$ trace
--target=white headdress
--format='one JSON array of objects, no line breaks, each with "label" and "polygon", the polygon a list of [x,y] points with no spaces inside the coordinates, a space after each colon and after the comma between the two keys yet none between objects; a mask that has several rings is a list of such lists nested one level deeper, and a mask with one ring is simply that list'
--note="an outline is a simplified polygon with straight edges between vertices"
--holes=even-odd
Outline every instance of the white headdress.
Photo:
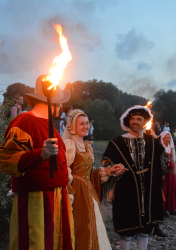
[{"label": "white headdress", "polygon": [[73,112],[72,110],[68,116],[67,120],[67,124],[62,136],[62,138],[63,140],[70,139],[70,138],[76,143],[77,147],[78,148],[80,152],[84,152],[85,150],[85,145],[84,143],[82,144],[79,142],[75,136],[77,134],[76,129],[76,124],[77,118],[81,115],[87,116],[83,111],[78,109],[74,109]]},{"label": "white headdress", "polygon": [[[163,131],[160,135],[161,139],[161,143],[165,149],[166,153],[171,153],[171,149],[173,148],[174,150],[174,143],[171,135],[170,132],[166,131]],[[168,146],[169,147],[166,147],[163,141],[163,137],[164,138],[166,134],[169,134],[171,139],[170,138],[170,142]]]}]

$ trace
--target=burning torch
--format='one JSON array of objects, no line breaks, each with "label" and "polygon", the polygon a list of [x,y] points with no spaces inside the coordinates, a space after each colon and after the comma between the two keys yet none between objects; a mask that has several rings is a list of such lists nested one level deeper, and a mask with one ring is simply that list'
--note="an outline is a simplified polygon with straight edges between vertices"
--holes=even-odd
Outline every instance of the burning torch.
[{"label": "burning torch", "polygon": [[[149,134],[151,133],[152,120],[150,121],[146,124],[146,133]],[[146,106],[144,106],[150,109],[152,108],[152,102],[150,101],[148,101]]]},{"label": "burning torch", "polygon": [[[68,62],[71,61],[72,57],[70,52],[68,48],[67,41],[66,37],[62,34],[62,26],[58,24],[53,24],[54,27],[56,31],[59,35],[59,42],[61,46],[62,50],[62,53],[58,56],[54,58],[52,67],[49,72],[49,75],[43,78],[42,81],[42,90],[43,94],[47,97],[48,111],[49,132],[49,138],[54,138],[53,118],[52,115],[52,106],[51,97],[54,97],[55,95],[56,86],[58,85],[60,80],[63,76],[63,72],[66,67]],[[53,178],[53,166],[55,171],[57,171],[57,162],[56,155],[52,155],[54,156],[50,156],[50,178]]]}]

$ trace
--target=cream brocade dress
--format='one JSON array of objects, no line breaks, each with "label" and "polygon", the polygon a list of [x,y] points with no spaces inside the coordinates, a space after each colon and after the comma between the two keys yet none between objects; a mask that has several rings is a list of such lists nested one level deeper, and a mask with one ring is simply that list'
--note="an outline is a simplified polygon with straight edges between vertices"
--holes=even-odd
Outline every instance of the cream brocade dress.
[{"label": "cream brocade dress", "polygon": [[75,232],[75,250],[110,250],[112,249],[109,241],[104,223],[101,212],[100,202],[98,197],[93,186],[90,181],[90,177],[93,161],[93,154],[91,146],[89,144],[85,143],[86,152],[80,152],[76,146],[73,140],[67,138],[64,142],[66,146],[67,163],[70,167],[72,171],[73,179],[71,186],[74,192],[73,208],[73,212]]}]

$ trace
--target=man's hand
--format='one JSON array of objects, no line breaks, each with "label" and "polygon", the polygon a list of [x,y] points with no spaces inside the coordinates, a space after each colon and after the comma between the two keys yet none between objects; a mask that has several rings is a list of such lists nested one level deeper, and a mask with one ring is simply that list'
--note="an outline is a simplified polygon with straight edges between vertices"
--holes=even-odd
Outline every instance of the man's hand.
[{"label": "man's hand", "polygon": [[56,145],[56,144],[58,140],[57,138],[50,138],[46,140],[45,140],[43,144],[43,147],[41,155],[42,159],[42,160],[46,160],[48,158],[52,155],[57,155],[58,153],[58,145]]},{"label": "man's hand", "polygon": [[114,172],[116,175],[120,175],[126,172],[126,171],[130,171],[129,170],[125,168],[122,164],[117,164],[115,165],[110,168],[110,172]]}]

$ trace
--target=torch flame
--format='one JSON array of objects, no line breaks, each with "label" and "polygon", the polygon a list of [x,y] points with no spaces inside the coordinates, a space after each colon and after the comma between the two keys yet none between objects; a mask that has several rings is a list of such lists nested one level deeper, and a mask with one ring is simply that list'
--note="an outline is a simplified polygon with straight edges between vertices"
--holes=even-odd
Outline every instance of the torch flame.
[{"label": "torch flame", "polygon": [[146,106],[144,107],[147,107],[151,104],[153,103],[150,101],[148,101]]},{"label": "torch flame", "polygon": [[[152,120],[148,122],[145,127],[146,127],[146,130],[150,130],[152,125]],[[150,101],[148,101],[146,106],[145,107],[149,108],[147,107],[153,103]]]},{"label": "torch flame", "polygon": [[59,41],[62,49],[62,53],[58,56],[54,58],[52,65],[53,66],[50,70],[49,73],[50,75],[44,78],[43,81],[49,81],[53,84],[47,89],[50,89],[54,87],[56,90],[56,87],[59,83],[60,80],[63,76],[63,72],[66,67],[67,67],[67,63],[72,60],[72,56],[68,48],[67,42],[67,38],[62,34],[62,26],[59,24],[53,24],[54,27],[56,31],[59,35]]},{"label": "torch flame", "polygon": [[152,125],[152,121],[149,121],[146,125],[146,130],[150,130]]}]

